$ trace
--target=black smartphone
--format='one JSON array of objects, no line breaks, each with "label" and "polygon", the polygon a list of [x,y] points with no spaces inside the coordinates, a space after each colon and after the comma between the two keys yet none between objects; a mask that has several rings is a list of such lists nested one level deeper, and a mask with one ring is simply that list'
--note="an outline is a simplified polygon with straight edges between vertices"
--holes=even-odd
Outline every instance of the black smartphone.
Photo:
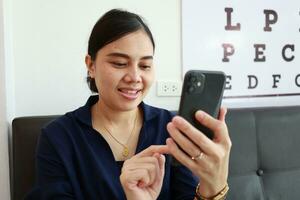
[{"label": "black smartphone", "polygon": [[[195,117],[195,111],[202,110],[215,118],[218,118],[220,106],[222,101],[223,93],[225,85],[225,76],[224,72],[218,71],[211,71],[193,70],[189,70],[185,75],[182,90],[178,114],[184,118],[200,131],[205,134],[208,138],[213,139],[214,133],[209,129],[198,122]],[[182,166],[176,159],[172,157],[172,161],[171,162],[173,166]]]},{"label": "black smartphone", "polygon": [[178,114],[184,118],[188,121],[195,127],[205,134],[208,138],[213,139],[213,132],[206,127],[200,124],[195,118],[195,112],[200,109],[204,111],[215,118],[218,118],[220,106],[222,101],[223,94],[225,83],[225,76],[224,72],[218,71],[211,71],[193,70],[189,70],[185,75],[182,90],[179,108]]}]

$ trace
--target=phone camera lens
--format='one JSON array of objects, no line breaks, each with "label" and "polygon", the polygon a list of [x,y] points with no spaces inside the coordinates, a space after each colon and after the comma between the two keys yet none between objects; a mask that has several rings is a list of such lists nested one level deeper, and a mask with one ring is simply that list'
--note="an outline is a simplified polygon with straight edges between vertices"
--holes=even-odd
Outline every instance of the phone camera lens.
[{"label": "phone camera lens", "polygon": [[194,76],[190,76],[190,80],[191,82],[195,82],[196,81],[196,77]]},{"label": "phone camera lens", "polygon": [[190,86],[188,89],[189,94],[190,93],[193,93],[195,89],[194,86]]}]

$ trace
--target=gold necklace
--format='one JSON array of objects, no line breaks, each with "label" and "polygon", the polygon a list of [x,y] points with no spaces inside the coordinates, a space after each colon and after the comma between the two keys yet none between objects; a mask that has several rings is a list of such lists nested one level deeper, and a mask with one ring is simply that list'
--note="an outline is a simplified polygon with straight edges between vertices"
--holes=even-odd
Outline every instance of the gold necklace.
[{"label": "gold necklace", "polygon": [[[119,144],[123,147],[123,149],[122,153],[123,157],[127,157],[129,154],[129,149],[127,145],[126,145],[129,141],[134,131],[136,125],[137,117],[137,113],[136,113],[133,127],[131,131],[130,135],[127,140],[125,144],[121,143],[119,140],[118,141],[116,137],[114,137],[108,129],[109,128],[107,128],[103,125],[104,128],[109,135]],[[96,105],[96,112],[98,115],[98,105]],[[108,120],[111,124],[111,120],[109,119]]]}]

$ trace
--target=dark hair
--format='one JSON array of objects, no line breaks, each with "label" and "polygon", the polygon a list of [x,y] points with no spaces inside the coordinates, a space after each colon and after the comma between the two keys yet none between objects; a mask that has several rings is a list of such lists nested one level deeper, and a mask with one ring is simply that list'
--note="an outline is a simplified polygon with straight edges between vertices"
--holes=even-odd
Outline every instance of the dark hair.
[{"label": "dark hair", "polygon": [[[153,45],[153,49],[155,49],[155,45],[153,37],[151,32],[149,28],[140,16],[136,14],[124,10],[116,9],[112,9],[104,14],[96,23],[93,28],[89,39],[88,46],[88,53],[92,60],[96,59],[97,52],[103,47],[108,44],[130,33],[137,31],[141,29],[145,31],[145,32],[149,37]],[[95,79],[90,77],[88,73],[87,82],[91,91],[97,93],[98,91],[95,83]]]}]

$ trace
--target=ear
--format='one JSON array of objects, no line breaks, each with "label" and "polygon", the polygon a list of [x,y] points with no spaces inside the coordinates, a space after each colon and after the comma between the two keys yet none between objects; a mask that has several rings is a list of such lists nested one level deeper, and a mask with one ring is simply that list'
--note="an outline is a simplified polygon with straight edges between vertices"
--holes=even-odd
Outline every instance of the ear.
[{"label": "ear", "polygon": [[85,57],[85,62],[88,72],[88,73],[91,78],[95,78],[96,69],[95,68],[94,62],[91,57],[91,56],[87,54]]}]

